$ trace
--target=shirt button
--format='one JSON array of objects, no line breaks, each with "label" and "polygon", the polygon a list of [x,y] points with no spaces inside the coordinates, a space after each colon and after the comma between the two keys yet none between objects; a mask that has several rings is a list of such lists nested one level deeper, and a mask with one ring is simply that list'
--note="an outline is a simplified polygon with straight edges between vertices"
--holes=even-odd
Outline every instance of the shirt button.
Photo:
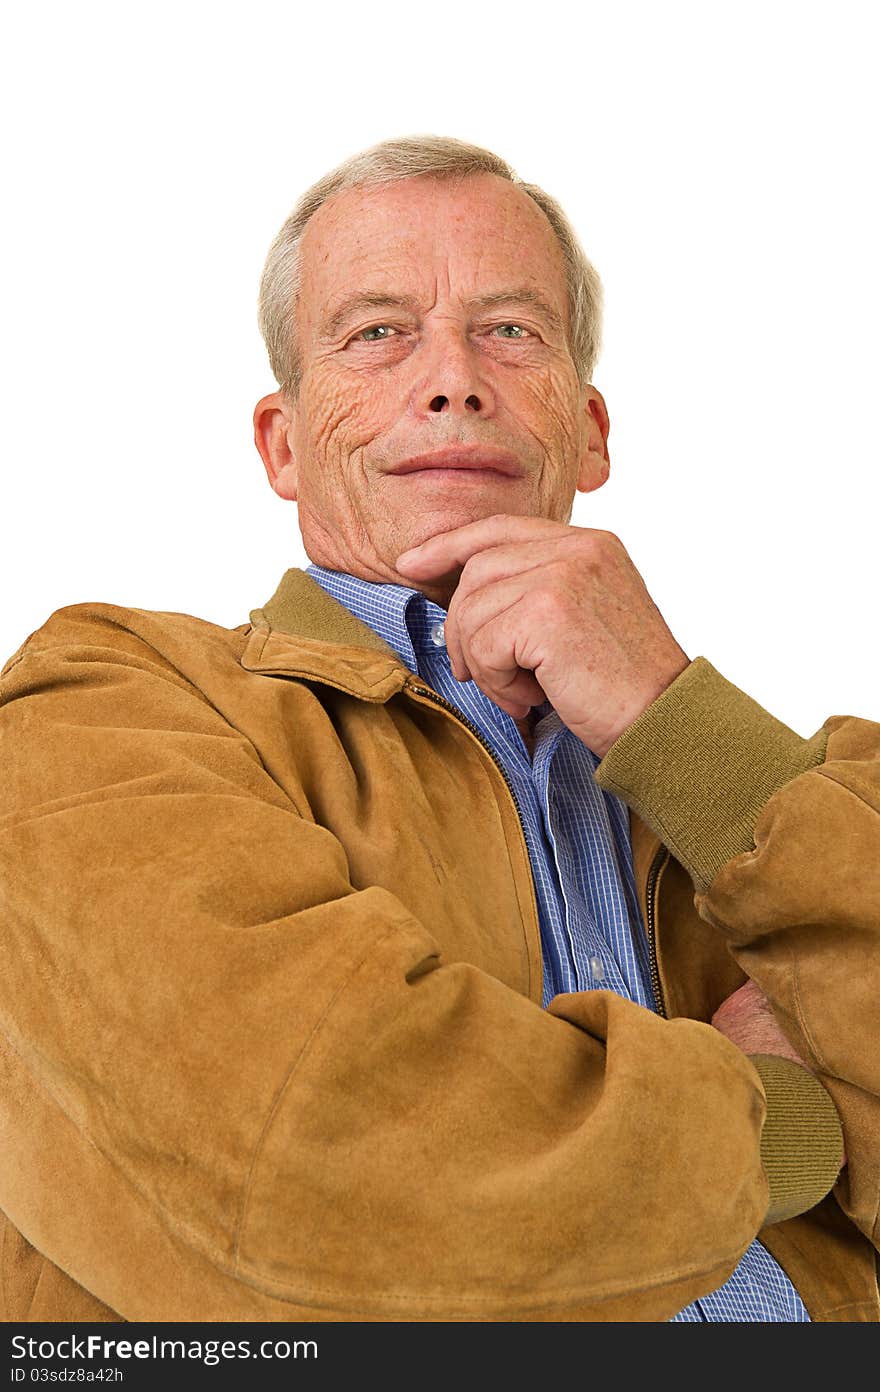
[{"label": "shirt button", "polygon": [[431,640],[436,646],[441,647],[445,645],[445,622],[438,622],[433,625],[430,631],[430,636]]},{"label": "shirt button", "polygon": [[598,955],[593,955],[590,959],[590,967],[591,975],[594,981],[603,981],[605,973],[603,963]]}]

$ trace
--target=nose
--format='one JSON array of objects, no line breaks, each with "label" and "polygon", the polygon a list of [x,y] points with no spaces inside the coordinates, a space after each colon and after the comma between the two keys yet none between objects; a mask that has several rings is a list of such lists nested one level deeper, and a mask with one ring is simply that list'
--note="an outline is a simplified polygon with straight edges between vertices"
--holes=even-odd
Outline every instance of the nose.
[{"label": "nose", "polygon": [[485,376],[479,353],[469,342],[465,328],[448,326],[442,331],[438,325],[429,342],[425,343],[421,377],[416,393],[416,404],[419,410],[432,414],[444,413],[455,414],[491,413],[494,406],[494,399],[491,387]]},{"label": "nose", "polygon": [[[449,409],[451,404],[449,397],[442,395],[433,396],[429,404],[429,409],[433,412],[438,413]],[[464,399],[464,407],[472,411],[478,411],[482,408],[479,396],[475,393],[471,393]]]}]

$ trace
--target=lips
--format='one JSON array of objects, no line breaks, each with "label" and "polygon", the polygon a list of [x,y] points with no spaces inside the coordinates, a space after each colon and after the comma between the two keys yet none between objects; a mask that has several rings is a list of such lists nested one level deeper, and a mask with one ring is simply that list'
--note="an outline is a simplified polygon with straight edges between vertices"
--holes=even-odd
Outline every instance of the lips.
[{"label": "lips", "polygon": [[508,451],[492,447],[455,445],[445,447],[404,460],[389,471],[395,475],[438,469],[472,470],[491,471],[507,477],[521,477],[524,472],[515,455]]}]

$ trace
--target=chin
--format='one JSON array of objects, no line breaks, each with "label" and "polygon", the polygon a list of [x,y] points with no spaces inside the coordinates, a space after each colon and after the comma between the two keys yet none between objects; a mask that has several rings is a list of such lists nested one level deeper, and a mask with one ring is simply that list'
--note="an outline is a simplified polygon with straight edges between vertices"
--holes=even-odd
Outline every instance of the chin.
[{"label": "chin", "polygon": [[451,501],[447,497],[435,505],[422,505],[406,530],[407,534],[413,537],[412,545],[444,531],[492,516],[505,514],[516,515],[530,515],[535,512],[535,508],[522,500],[500,498],[496,496],[469,499],[461,498]]}]

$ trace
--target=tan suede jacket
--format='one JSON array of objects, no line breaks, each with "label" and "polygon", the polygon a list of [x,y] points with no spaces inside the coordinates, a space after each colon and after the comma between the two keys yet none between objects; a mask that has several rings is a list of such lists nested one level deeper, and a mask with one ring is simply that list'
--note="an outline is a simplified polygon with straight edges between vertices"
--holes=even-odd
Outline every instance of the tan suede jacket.
[{"label": "tan suede jacket", "polygon": [[[724,1282],[757,1234],[791,1277],[813,1320],[880,1320],[876,1259],[880,1184],[880,723],[833,715],[810,740],[793,733],[699,656],[608,751],[595,777],[629,804],[637,883],[662,1015],[603,990],[558,995],[542,1010],[542,960],[535,894],[521,822],[504,773],[478,732],[302,570],[288,570],[270,602],[233,630],[184,614],[85,602],[56,610],[7,662],[0,675],[0,895],[2,899],[1,1310],[6,1320],[662,1321]],[[747,973],[765,991],[786,1034],[817,1075],[787,1061],[747,1057],[707,1022]],[[849,1164],[840,1170],[841,1121]]]}]

